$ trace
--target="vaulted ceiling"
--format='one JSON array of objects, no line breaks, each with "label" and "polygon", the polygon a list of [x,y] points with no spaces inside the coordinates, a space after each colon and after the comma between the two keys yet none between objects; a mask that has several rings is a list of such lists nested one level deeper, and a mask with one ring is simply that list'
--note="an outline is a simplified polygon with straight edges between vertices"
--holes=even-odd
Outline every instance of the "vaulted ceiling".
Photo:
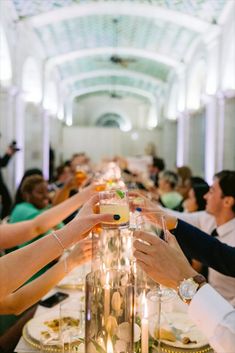
[{"label": "vaulted ceiling", "polygon": [[57,69],[63,83],[73,95],[85,95],[89,92],[99,92],[109,91],[117,87],[119,91],[127,92],[129,91],[140,95],[144,92],[155,97],[163,92],[170,73],[184,63],[185,55],[193,43],[207,33],[214,31],[219,25],[220,18],[230,0],[79,0],[12,0],[18,18],[35,32],[38,37],[47,59],[48,67]]}]

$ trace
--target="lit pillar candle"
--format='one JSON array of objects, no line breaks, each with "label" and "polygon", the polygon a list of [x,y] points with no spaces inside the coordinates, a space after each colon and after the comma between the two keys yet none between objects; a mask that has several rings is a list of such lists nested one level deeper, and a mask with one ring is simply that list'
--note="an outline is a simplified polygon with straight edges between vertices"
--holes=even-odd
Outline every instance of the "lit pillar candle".
[{"label": "lit pillar candle", "polygon": [[110,293],[109,276],[109,271],[107,271],[106,276],[104,290],[104,317],[105,323],[110,311]]},{"label": "lit pillar candle", "polygon": [[109,336],[108,335],[107,343],[107,347],[106,352],[109,353],[114,353],[113,346],[112,342]]},{"label": "lit pillar candle", "polygon": [[149,351],[149,332],[148,327],[149,325],[147,315],[148,317],[147,302],[146,297],[144,292],[142,300],[143,310],[143,316],[141,322],[141,353],[148,353]]}]

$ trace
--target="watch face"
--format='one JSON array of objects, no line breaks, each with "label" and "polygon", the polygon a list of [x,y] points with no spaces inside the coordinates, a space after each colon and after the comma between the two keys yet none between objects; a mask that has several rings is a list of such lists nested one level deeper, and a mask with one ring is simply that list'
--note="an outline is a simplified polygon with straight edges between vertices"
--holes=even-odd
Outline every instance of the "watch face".
[{"label": "watch face", "polygon": [[194,279],[188,279],[181,282],[179,289],[179,293],[181,297],[185,300],[189,300],[192,299],[196,292],[199,285],[192,280]]}]

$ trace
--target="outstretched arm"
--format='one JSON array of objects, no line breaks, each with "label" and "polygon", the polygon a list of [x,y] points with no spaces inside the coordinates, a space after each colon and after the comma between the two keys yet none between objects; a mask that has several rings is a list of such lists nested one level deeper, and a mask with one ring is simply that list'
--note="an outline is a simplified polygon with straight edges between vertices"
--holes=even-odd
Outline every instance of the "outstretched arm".
[{"label": "outstretched arm", "polygon": [[[152,279],[161,284],[168,286],[177,290],[180,283],[183,279],[187,279],[197,274],[191,267],[181,250],[174,236],[168,233],[167,242],[165,242],[151,233],[141,232],[136,232],[135,235],[138,240],[134,243],[137,262],[142,268]],[[191,301],[188,312],[191,319],[207,337],[210,344],[215,351],[223,353],[232,352],[235,344],[234,324],[235,320],[235,311],[233,307],[209,285],[205,284],[196,292]]]},{"label": "outstretched arm", "polygon": [[11,155],[7,154],[6,154],[2,157],[0,157],[0,166],[1,168],[6,167],[11,157]]},{"label": "outstretched arm", "polygon": [[178,242],[185,254],[200,261],[206,266],[211,267],[217,271],[221,272],[222,274],[235,277],[235,248],[221,242],[217,239],[205,233],[199,229],[181,220],[178,220],[178,224],[173,232]]},{"label": "outstretched arm", "polygon": [[39,215],[35,219],[27,221],[20,222],[15,224],[6,224],[0,225],[0,248],[7,249],[12,247],[23,243],[32,239],[40,234],[44,233],[59,223],[73,212],[83,205],[95,192],[95,186],[89,186],[79,193],[58,205],[53,207]]},{"label": "outstretched arm", "polygon": [[[49,291],[66,275],[64,261],[62,260],[56,264],[46,272],[38,278],[26,285],[22,287],[15,292],[10,294],[4,300],[0,301],[0,314],[14,314],[18,315],[34,304],[40,299]],[[92,244],[91,240],[81,240],[76,246],[73,250],[68,256],[66,261],[67,263],[68,273],[76,267],[90,260],[92,251]]]},{"label": "outstretched arm", "polygon": [[[235,277],[235,248],[223,243],[217,239],[211,236],[197,228],[187,223],[172,216],[165,212],[160,211],[162,215],[164,215],[166,222],[167,228],[172,231],[176,238],[185,255],[189,258],[193,258],[200,261],[205,265],[214,269],[219,272],[225,275]],[[143,207],[142,210],[143,215],[152,221],[156,220],[155,214],[152,209],[147,208]]]},{"label": "outstretched arm", "polygon": [[[18,288],[30,278],[33,274],[37,272],[43,267],[54,259],[60,256],[63,251],[62,247],[52,234],[50,234],[22,248],[0,258],[0,300],[3,300],[7,296]],[[74,220],[61,229],[55,232],[65,248],[67,248],[84,238],[93,227],[101,222],[109,222],[113,220],[113,216],[108,214],[93,214],[93,208],[99,199],[99,195],[95,195],[83,206],[81,215],[76,217]]]}]

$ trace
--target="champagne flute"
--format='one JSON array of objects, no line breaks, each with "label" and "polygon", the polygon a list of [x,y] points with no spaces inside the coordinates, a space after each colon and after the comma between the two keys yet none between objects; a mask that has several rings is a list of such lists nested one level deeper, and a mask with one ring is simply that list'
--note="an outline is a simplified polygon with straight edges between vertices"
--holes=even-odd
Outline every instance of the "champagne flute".
[{"label": "champagne flute", "polygon": [[[165,241],[167,240],[167,228],[165,218],[162,212],[156,212],[146,212],[142,214],[137,217],[137,229],[151,233],[159,237]],[[157,348],[159,353],[161,352],[161,342],[160,331],[161,321],[162,303],[174,299],[176,296],[176,292],[173,290],[159,284],[155,284],[148,292],[146,298],[147,296],[148,301],[152,302],[156,305],[157,303],[157,328],[158,344]]]}]

